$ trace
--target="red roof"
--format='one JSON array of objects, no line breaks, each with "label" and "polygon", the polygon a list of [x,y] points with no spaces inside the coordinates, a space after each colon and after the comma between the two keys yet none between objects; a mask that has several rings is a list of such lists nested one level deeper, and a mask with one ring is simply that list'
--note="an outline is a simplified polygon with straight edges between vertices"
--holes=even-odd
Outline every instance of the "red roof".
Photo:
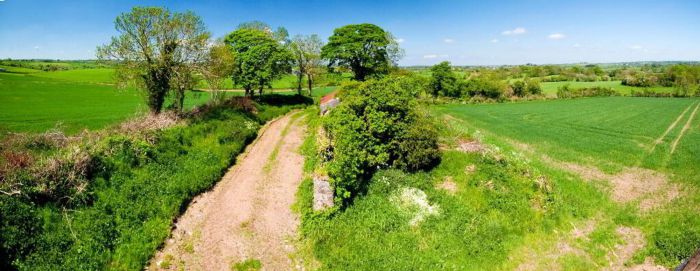
[{"label": "red roof", "polygon": [[326,95],[321,98],[319,103],[322,104],[324,104],[330,101],[336,97],[337,91],[334,91]]}]

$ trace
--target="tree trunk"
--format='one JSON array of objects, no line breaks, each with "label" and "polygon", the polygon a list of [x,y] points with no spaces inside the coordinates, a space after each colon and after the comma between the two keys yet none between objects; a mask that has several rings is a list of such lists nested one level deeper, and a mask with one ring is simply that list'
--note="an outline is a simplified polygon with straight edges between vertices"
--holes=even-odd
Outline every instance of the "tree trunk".
[{"label": "tree trunk", "polygon": [[298,76],[298,82],[297,87],[298,95],[301,95],[303,82],[303,74],[300,69]]},{"label": "tree trunk", "polygon": [[312,94],[312,89],[313,83],[311,74],[308,74],[307,72],[307,76],[309,95],[310,97]]},{"label": "tree trunk", "polygon": [[179,112],[183,112],[184,110],[184,105],[185,91],[184,87],[178,87],[178,88],[176,91],[176,108]]}]

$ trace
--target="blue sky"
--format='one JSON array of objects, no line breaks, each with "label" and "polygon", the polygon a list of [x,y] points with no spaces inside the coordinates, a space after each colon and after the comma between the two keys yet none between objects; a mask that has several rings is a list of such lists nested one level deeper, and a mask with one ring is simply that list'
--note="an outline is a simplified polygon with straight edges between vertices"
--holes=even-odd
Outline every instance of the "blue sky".
[{"label": "blue sky", "polygon": [[334,28],[351,23],[374,23],[393,33],[400,41],[407,55],[401,60],[401,65],[431,65],[446,59],[456,65],[496,65],[500,64],[602,62],[665,60],[700,60],[700,1],[554,1],[542,0],[520,1],[330,1],[182,1],[32,0],[0,0],[0,58],[94,59],[95,46],[108,42],[110,37],[117,34],[113,26],[113,20],[119,13],[126,12],[134,5],[149,5],[164,6],[174,11],[191,10],[201,16],[215,37],[223,36],[232,30],[241,22],[253,20],[265,21],[274,27],[285,26],[291,34],[318,34],[325,39],[331,34]]}]

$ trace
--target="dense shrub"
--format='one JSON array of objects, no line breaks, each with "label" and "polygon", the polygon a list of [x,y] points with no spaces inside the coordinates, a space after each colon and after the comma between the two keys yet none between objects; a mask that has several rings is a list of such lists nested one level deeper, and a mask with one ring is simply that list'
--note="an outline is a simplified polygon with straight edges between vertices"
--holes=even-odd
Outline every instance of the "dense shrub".
[{"label": "dense shrub", "polygon": [[475,79],[468,80],[465,85],[465,92],[470,96],[482,96],[488,98],[495,99],[503,98],[507,84],[499,80],[494,80],[486,78],[473,78]]},{"label": "dense shrub", "polygon": [[376,169],[393,167],[416,170],[430,166],[438,158],[437,145],[437,133],[427,120],[425,115],[418,111],[416,97],[420,91],[412,79],[405,77],[390,77],[380,80],[371,80],[364,83],[354,83],[343,86],[339,95],[342,102],[339,106],[333,109],[323,124],[333,142],[333,158],[327,166],[338,196],[344,199],[348,199],[364,189],[368,178]]},{"label": "dense shrub", "polygon": [[610,88],[600,87],[581,88],[577,89],[571,89],[568,84],[559,88],[557,92],[557,97],[562,98],[572,98],[585,97],[608,96],[616,96],[620,94]]},{"label": "dense shrub", "polygon": [[524,80],[518,80],[510,84],[510,87],[514,96],[522,97],[529,95],[537,95],[541,94],[542,90],[541,86],[538,80],[530,79],[526,79]]}]

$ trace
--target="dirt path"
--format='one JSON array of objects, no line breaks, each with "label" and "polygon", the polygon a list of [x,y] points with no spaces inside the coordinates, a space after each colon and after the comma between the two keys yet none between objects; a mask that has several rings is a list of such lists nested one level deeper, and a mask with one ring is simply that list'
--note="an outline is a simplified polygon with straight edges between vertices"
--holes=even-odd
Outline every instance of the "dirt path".
[{"label": "dirt path", "polygon": [[302,119],[298,118],[300,113],[291,113],[272,122],[264,129],[256,140],[239,159],[235,166],[230,169],[214,189],[195,198],[186,211],[178,220],[170,238],[152,260],[148,270],[232,270],[232,265],[246,261],[254,266],[261,262],[263,270],[287,270],[294,269],[292,261],[289,256],[295,250],[291,242],[295,238],[298,218],[290,209],[295,200],[295,195],[303,175],[303,158],[297,151],[302,142],[305,129]]}]

